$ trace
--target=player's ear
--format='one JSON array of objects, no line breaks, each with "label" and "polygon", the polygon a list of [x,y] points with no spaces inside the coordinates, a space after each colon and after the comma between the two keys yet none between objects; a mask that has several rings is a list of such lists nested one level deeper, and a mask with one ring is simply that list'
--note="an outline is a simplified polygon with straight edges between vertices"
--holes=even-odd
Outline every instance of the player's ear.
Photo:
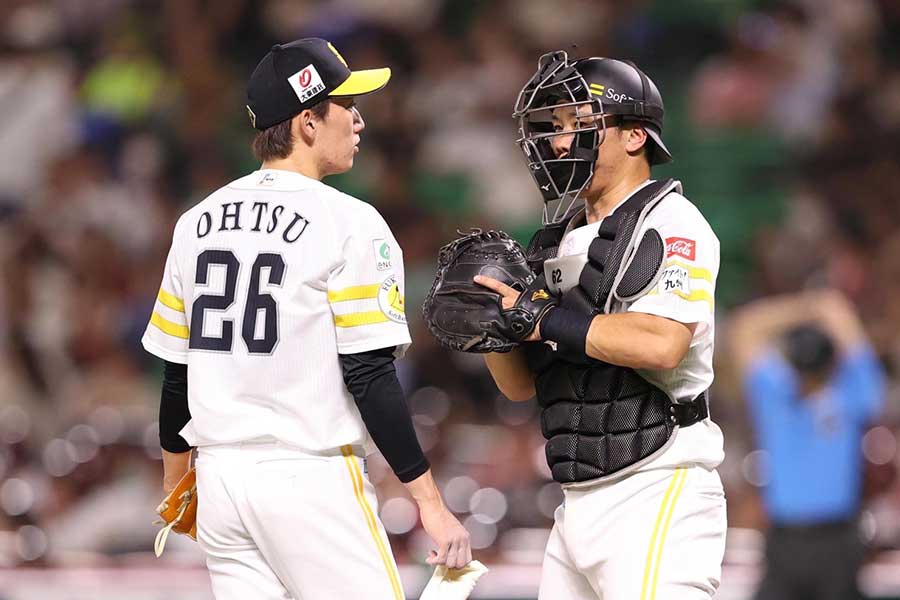
[{"label": "player's ear", "polygon": [[629,154],[634,154],[639,153],[641,148],[645,146],[648,137],[646,131],[643,127],[637,126],[635,127],[630,127],[623,130],[623,138],[625,149]]},{"label": "player's ear", "polygon": [[302,111],[292,119],[292,133],[295,138],[304,140],[307,144],[311,144],[314,140],[317,133],[317,129],[320,124],[311,110],[307,109]]}]

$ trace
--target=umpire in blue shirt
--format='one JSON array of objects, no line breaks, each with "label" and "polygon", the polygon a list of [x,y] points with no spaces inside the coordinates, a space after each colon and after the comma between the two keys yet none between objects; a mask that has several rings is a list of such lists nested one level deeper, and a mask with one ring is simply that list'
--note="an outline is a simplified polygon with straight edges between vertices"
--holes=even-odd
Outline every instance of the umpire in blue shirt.
[{"label": "umpire in blue shirt", "polygon": [[762,496],[771,525],[766,548],[766,571],[755,600],[849,600],[861,598],[855,581],[863,558],[863,547],[856,527],[861,500],[863,461],[860,444],[868,424],[877,418],[882,408],[885,384],[883,369],[868,342],[854,307],[840,294],[833,291],[817,291],[766,299],[749,304],[737,312],[731,324],[730,344],[737,362],[760,448],[768,453],[766,464],[768,482]]}]

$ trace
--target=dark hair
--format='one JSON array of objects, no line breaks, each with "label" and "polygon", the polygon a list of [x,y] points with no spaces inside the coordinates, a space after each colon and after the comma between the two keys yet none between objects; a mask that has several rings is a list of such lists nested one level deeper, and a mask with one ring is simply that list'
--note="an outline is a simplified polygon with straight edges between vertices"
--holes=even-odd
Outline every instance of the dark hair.
[{"label": "dark hair", "polygon": [[836,352],[834,343],[828,334],[815,324],[801,324],[790,329],[783,335],[784,350],[786,359],[800,375],[822,377],[828,375],[834,365]]},{"label": "dark hair", "polygon": [[[292,119],[288,119],[259,132],[253,140],[252,145],[253,154],[259,161],[264,162],[275,159],[284,159],[293,151],[294,140],[291,130]],[[308,109],[319,120],[323,120],[328,113],[330,101],[325,100],[314,105]]]}]

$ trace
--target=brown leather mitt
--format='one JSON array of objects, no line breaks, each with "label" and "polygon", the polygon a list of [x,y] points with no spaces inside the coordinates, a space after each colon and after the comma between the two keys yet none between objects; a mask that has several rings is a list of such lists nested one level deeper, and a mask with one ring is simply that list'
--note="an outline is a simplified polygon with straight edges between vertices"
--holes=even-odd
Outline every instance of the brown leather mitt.
[{"label": "brown leather mitt", "polygon": [[158,558],[163,552],[170,531],[187,535],[196,541],[197,490],[195,468],[191,468],[182,478],[171,492],[165,497],[156,510],[163,519],[157,522],[166,526],[157,534],[154,546],[155,553]]}]

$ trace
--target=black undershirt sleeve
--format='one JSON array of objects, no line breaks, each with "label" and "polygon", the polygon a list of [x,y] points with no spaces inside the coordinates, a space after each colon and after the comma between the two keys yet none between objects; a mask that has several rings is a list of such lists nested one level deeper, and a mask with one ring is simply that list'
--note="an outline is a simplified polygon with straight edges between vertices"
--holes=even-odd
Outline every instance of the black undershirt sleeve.
[{"label": "black undershirt sleeve", "polygon": [[164,376],[162,388],[159,415],[159,435],[161,447],[168,452],[177,453],[183,453],[189,451],[192,447],[178,434],[191,418],[187,396],[187,365],[164,361]]},{"label": "black undershirt sleeve", "polygon": [[406,483],[414,480],[427,471],[430,465],[418,442],[404,394],[397,377],[394,365],[394,347],[389,347],[361,353],[339,355],[344,380],[360,411],[363,420],[373,440],[400,481]]}]

